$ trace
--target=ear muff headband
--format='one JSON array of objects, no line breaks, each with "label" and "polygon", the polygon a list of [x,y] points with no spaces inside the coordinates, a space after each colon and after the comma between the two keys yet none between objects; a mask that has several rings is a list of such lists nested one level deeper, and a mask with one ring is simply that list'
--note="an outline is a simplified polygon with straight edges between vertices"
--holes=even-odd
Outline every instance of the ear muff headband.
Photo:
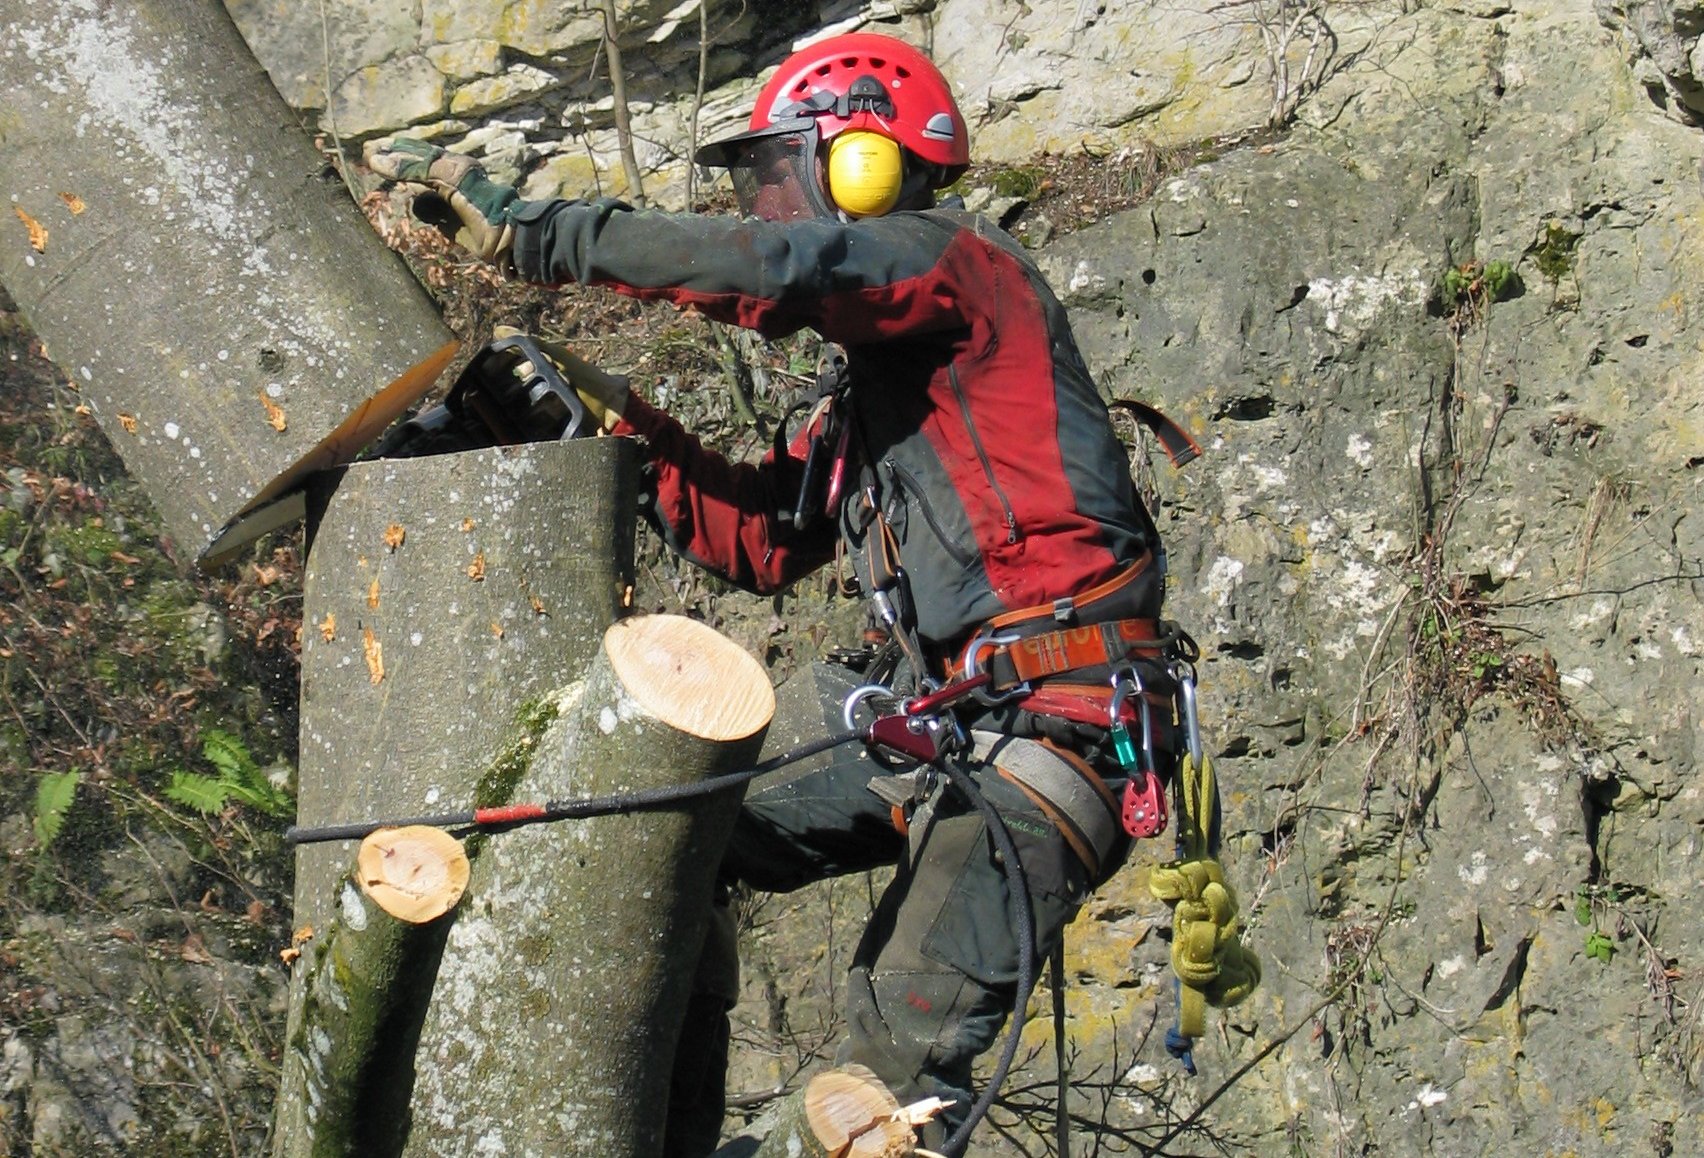
[{"label": "ear muff headband", "polygon": [[829,143],[827,170],[828,191],[835,205],[851,217],[880,216],[892,209],[899,199],[904,179],[904,162],[901,148],[897,141],[874,132],[851,130],[836,135]]}]

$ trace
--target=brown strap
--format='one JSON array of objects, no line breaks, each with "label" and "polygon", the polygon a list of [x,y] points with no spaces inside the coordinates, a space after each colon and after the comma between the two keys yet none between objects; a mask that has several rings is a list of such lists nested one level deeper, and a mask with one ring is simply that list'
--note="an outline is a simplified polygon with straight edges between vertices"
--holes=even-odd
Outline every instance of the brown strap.
[{"label": "brown strap", "polygon": [[1156,649],[1160,641],[1158,621],[1153,619],[1123,619],[1104,623],[1040,633],[995,648],[991,654],[978,660],[978,666],[989,671],[992,685],[996,690],[1046,678],[1079,669],[1119,665],[1138,651]]},{"label": "brown strap", "polygon": [[1155,435],[1175,468],[1180,468],[1201,455],[1201,449],[1185,429],[1158,409],[1137,400],[1119,400],[1110,404],[1109,408],[1126,410]]}]

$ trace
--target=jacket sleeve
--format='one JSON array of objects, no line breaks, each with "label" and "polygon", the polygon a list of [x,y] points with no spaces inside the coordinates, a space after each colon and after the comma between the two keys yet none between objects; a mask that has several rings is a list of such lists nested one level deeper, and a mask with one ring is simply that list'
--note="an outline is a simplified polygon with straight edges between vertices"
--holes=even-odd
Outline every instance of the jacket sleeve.
[{"label": "jacket sleeve", "polygon": [[848,223],[819,219],[784,223],[636,209],[612,200],[523,202],[514,215],[516,271],[529,280],[549,284],[568,282],[605,286],[642,299],[662,299],[693,308],[716,320],[779,337],[808,326],[832,341],[853,345],[965,326],[965,295],[959,293],[950,263],[942,261],[955,230],[918,213],[900,213]]},{"label": "jacket sleeve", "polygon": [[792,508],[803,473],[802,461],[790,453],[778,456],[771,450],[759,464],[737,464],[704,447],[678,421],[635,396],[630,396],[614,434],[638,436],[654,471],[656,495],[652,519],[673,550],[745,590],[767,595],[832,560],[838,532],[833,519],[821,518],[801,533],[780,522],[778,511]]}]

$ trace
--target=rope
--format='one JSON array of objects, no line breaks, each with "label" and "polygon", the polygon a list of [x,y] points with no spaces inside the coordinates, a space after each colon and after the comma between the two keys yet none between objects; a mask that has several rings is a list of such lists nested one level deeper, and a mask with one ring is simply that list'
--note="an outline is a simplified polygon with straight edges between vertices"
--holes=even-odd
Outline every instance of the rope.
[{"label": "rope", "polygon": [[1016,998],[1005,1043],[992,1075],[963,1122],[940,1149],[945,1158],[961,1158],[965,1154],[971,1132],[987,1113],[1005,1080],[1018,1048],[1036,978],[1036,950],[1033,914],[1026,878],[1013,841],[1003,820],[964,770],[950,759],[942,764],[950,782],[963,792],[981,814],[1006,871],[1010,917],[1017,944]]},{"label": "rope", "polygon": [[1206,1006],[1231,1007],[1245,999],[1260,984],[1260,960],[1240,942],[1237,902],[1217,859],[1219,800],[1215,776],[1209,756],[1184,756],[1178,773],[1178,860],[1150,870],[1151,894],[1174,909],[1171,960],[1179,988],[1179,1018],[1173,1034],[1168,1034],[1167,1048],[1194,1073],[1189,1051],[1190,1040],[1204,1035]]}]

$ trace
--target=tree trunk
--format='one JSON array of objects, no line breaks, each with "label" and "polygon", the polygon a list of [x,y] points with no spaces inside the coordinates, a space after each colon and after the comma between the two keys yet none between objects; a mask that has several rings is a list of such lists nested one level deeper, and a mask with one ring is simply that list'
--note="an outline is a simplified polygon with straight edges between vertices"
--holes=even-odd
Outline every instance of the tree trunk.
[{"label": "tree trunk", "polygon": [[914,1153],[915,1135],[896,1098],[878,1078],[866,1068],[854,1064],[815,1075],[803,1088],[789,1097],[777,1110],[774,1125],[753,1154],[753,1158],[904,1158]]},{"label": "tree trunk", "polygon": [[442,920],[459,902],[468,881],[469,863],[460,841],[440,829],[415,827],[377,831],[362,842],[354,867],[337,889],[338,923],[309,940],[304,955],[304,1011],[301,1025],[285,1052],[276,1126],[278,1136],[291,1138],[294,1153],[333,1156],[382,1153],[403,1128],[382,1089],[373,1089],[372,1076],[389,1068],[385,1056],[408,1039],[407,1025],[418,1024],[421,1003],[428,997],[449,922]]},{"label": "tree trunk", "polygon": [[[637,459],[628,440],[603,438],[359,464],[348,469],[321,502],[307,556],[304,597],[298,822],[305,825],[443,812],[506,800],[553,708],[550,693],[590,663],[630,584]],[[306,846],[297,853],[296,926],[324,930],[335,921],[336,884],[353,851],[347,844]],[[386,1085],[406,1114],[414,1081],[414,1052],[403,1042]],[[305,999],[300,972],[294,979],[288,1041],[300,1033]],[[297,1153],[292,1142],[280,1133],[278,1154]]]},{"label": "tree trunk", "polygon": [[[408,1153],[580,1153],[621,1158],[651,1158],[660,1152],[672,1058],[709,912],[713,879],[742,794],[733,789],[676,809],[537,826],[492,837],[474,867],[474,902],[452,928],[438,993],[427,1019],[419,1061],[415,1122]],[[703,624],[677,617],[648,615],[611,626],[598,659],[561,698],[561,716],[543,735],[516,794],[535,801],[624,792],[689,782],[754,762],[775,704],[767,676],[757,661]]]},{"label": "tree trunk", "polygon": [[159,510],[178,545],[193,557],[277,478],[307,460],[363,407],[370,434],[434,384],[431,372],[374,401],[377,392],[452,339],[434,304],[400,260],[385,247],[247,49],[219,0],[129,0],[117,5],[66,0],[0,0],[0,239],[0,279]]}]

